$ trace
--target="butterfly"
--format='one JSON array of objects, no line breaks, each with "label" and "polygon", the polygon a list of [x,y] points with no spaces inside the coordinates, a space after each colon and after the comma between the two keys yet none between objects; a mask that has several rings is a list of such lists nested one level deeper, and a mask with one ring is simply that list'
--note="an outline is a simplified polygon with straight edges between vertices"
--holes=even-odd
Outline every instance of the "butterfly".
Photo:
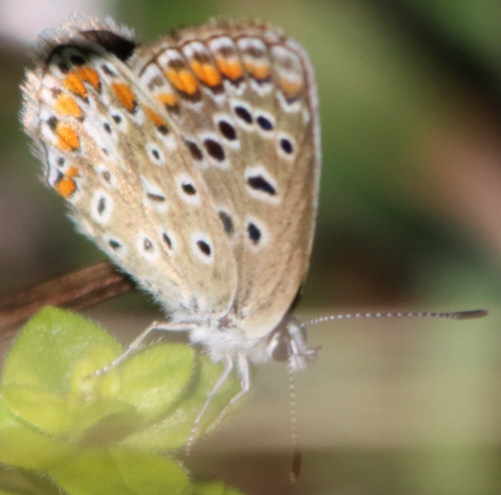
[{"label": "butterfly", "polygon": [[71,216],[79,230],[95,242],[117,266],[154,297],[168,315],[165,323],[156,322],[145,330],[125,355],[136,349],[152,330],[186,331],[192,343],[201,345],[213,360],[224,363],[223,372],[195,423],[200,419],[212,396],[236,367],[242,388],[230,403],[236,403],[250,387],[249,363],[259,363],[272,359],[287,361],[293,372],[303,368],[316,351],[307,346],[305,329],[292,314],[308,269],[317,211],[321,156],[317,90],[311,62],[302,46],[278,29],[256,21],[221,20],[175,32],[150,45],[138,46],[132,31],[109,20],[102,22],[75,17],[58,29],[42,33],[35,70],[27,72],[23,92],[23,125],[35,144],[48,185],[68,202]]}]

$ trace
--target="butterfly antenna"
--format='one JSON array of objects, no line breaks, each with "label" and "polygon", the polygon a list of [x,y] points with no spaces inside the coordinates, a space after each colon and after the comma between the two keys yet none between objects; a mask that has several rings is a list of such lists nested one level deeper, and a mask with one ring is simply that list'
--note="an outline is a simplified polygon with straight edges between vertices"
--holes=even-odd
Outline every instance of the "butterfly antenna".
[{"label": "butterfly antenna", "polygon": [[289,381],[290,411],[290,424],[291,430],[292,452],[292,459],[290,477],[292,482],[296,482],[299,478],[301,466],[301,452],[299,446],[299,437],[297,423],[297,414],[296,393],[294,375],[294,370],[292,358],[293,358],[292,353],[289,349],[288,367]]},{"label": "butterfly antenna", "polygon": [[[469,311],[447,312],[391,312],[357,313],[350,313],[334,315],[312,319],[301,324],[302,328],[312,325],[332,321],[347,319],[376,318],[404,318],[425,317],[444,318],[461,320],[481,318],[488,315],[487,310],[467,310]],[[292,481],[294,482],[298,480],[300,474],[301,462],[301,452],[299,448],[299,439],[297,423],[296,397],[294,379],[294,371],[292,363],[292,353],[289,352],[288,366],[291,415],[292,458],[292,463],[290,475]]]},{"label": "butterfly antenna", "polygon": [[456,319],[460,320],[480,318],[487,316],[488,312],[485,310],[468,310],[470,311],[448,312],[386,312],[364,313],[352,313],[333,315],[312,319],[301,324],[302,328],[308,326],[315,324],[345,319],[378,318],[403,318],[426,317]]}]

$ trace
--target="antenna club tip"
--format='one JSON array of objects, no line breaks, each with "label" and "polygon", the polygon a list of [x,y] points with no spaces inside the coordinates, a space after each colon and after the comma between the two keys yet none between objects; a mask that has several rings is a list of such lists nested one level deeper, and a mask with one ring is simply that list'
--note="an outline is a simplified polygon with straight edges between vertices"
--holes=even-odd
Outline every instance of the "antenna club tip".
[{"label": "antenna club tip", "polygon": [[453,318],[456,319],[473,319],[480,318],[484,317],[488,315],[488,311],[486,310],[471,310],[469,311],[461,311],[453,314]]},{"label": "antenna club tip", "polygon": [[292,464],[291,468],[290,477],[291,481],[294,483],[298,481],[300,475],[301,465],[301,453],[299,449],[295,448],[292,454]]}]

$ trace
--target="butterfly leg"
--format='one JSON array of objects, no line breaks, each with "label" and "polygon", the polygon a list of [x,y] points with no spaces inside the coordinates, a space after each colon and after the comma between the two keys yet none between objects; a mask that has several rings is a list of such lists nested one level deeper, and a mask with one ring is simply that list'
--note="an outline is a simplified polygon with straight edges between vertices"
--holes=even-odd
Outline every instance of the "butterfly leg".
[{"label": "butterfly leg", "polygon": [[241,381],[241,388],[239,392],[234,396],[223,410],[220,415],[219,420],[223,418],[227,411],[235,404],[249,391],[250,387],[250,373],[248,360],[244,354],[238,354],[238,369]]},{"label": "butterfly leg", "polygon": [[192,327],[184,324],[174,324],[166,322],[159,322],[155,321],[142,332],[132,341],[124,352],[110,363],[91,374],[91,376],[101,376],[117,366],[125,360],[129,356],[134,353],[139,349],[146,338],[151,332],[156,330],[163,331],[186,331],[191,330]]},{"label": "butterfly leg", "polygon": [[[194,421],[188,440],[186,451],[187,455],[189,455],[190,450],[195,438],[198,428],[199,424],[209,405],[211,401],[215,395],[227,379],[233,369],[234,365],[232,356],[230,354],[226,354],[224,358],[224,367],[223,371],[219,377],[215,384],[210,391],[207,396],[204,405]],[[221,416],[221,414],[217,421],[218,423]]]},{"label": "butterfly leg", "polygon": [[[250,374],[248,361],[244,354],[238,354],[238,369],[241,380],[241,389],[230,401],[224,408],[219,415],[216,421],[216,425],[220,423],[226,415],[229,410],[250,390]],[[195,421],[188,441],[187,454],[193,442],[199,424],[210,402],[219,389],[227,379],[234,366],[233,359],[230,355],[226,355],[225,360],[225,367],[222,373],[208,395],[204,406]]]}]

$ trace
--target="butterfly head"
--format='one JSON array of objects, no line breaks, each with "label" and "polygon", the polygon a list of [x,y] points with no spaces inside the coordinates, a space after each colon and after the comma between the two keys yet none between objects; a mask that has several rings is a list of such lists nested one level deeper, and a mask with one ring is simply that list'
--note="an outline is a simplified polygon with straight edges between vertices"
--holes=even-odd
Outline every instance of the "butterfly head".
[{"label": "butterfly head", "polygon": [[267,352],[270,358],[276,361],[281,362],[289,361],[289,365],[292,371],[298,371],[305,368],[308,361],[316,357],[318,348],[309,348],[307,345],[307,333],[305,327],[293,316],[287,315],[280,324],[270,335],[267,345]]}]

